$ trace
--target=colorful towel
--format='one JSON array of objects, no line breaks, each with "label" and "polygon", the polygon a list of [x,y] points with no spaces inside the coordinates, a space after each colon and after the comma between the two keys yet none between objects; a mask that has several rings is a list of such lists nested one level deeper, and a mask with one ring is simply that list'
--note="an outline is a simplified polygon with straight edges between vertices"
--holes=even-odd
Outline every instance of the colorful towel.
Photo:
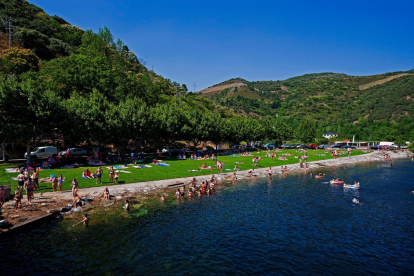
[{"label": "colorful towel", "polygon": [[121,170],[116,170],[116,172],[121,173],[130,173],[132,172]]},{"label": "colorful towel", "polygon": [[164,163],[157,163],[157,165],[165,167],[168,166],[170,166],[170,164]]},{"label": "colorful towel", "polygon": [[20,172],[19,168],[6,168],[5,171],[6,169],[6,173],[19,173]]}]

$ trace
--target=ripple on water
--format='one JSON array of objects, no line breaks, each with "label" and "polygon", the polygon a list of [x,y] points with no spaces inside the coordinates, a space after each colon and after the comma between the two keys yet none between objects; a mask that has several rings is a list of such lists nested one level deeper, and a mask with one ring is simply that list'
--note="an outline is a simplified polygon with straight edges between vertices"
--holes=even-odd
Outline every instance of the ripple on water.
[{"label": "ripple on water", "polygon": [[[113,208],[91,212],[91,224],[87,227],[70,227],[74,220],[68,220],[42,227],[37,230],[6,241],[0,246],[1,252],[7,252],[0,260],[3,275],[18,275],[32,273],[38,275],[85,273],[99,275],[118,275],[123,274],[146,275],[262,275],[287,274],[312,275],[383,274],[390,275],[407,274],[414,260],[413,232],[414,212],[414,195],[409,193],[414,187],[412,181],[414,174],[413,163],[408,161],[398,161],[393,169],[382,163],[370,163],[362,165],[323,170],[327,175],[325,180],[316,180],[305,174],[291,175],[286,177],[276,176],[271,179],[257,179],[219,185],[215,194],[197,199],[178,201],[169,193],[165,204],[149,199],[145,202],[133,203],[131,212],[127,215],[118,204]],[[338,177],[348,183],[358,180],[362,186],[361,191],[345,190],[341,187],[322,182]],[[352,204],[353,197],[357,197],[362,204]]]}]

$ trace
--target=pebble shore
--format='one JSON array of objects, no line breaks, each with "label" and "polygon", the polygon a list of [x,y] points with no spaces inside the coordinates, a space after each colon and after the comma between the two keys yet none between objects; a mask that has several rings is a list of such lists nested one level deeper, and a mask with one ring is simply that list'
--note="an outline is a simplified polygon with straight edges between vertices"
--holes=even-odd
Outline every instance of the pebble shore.
[{"label": "pebble shore", "polygon": [[[1,220],[5,220],[13,226],[7,230],[5,229],[0,229],[0,239],[3,232],[10,232],[22,225],[26,225],[39,219],[43,219],[48,216],[69,215],[81,211],[68,207],[73,202],[72,191],[66,191],[61,193],[54,193],[50,192],[41,194],[35,194],[35,198],[30,206],[25,197],[22,201],[23,208],[19,211],[14,210],[14,200],[5,203],[1,212]],[[83,209],[86,211],[98,206],[106,208],[114,204],[118,200],[123,200],[126,198],[157,192],[161,192],[166,189],[177,188],[190,183],[193,177],[180,178],[116,185],[104,186],[81,189],[77,192],[83,199]],[[333,166],[342,166],[366,162],[393,160],[401,158],[413,158],[413,153],[406,151],[375,151],[362,155],[319,161],[308,162],[308,169],[300,169],[298,164],[287,165],[288,173],[301,173],[316,172],[321,168]],[[255,169],[252,176],[248,174],[248,171],[241,171],[237,172],[237,180],[254,177],[267,177],[269,167]],[[229,173],[215,174],[219,182],[231,181],[234,173],[230,172]],[[104,200],[101,193],[108,186],[112,198],[110,201]],[[211,175],[195,176],[198,184],[205,179],[209,179]],[[273,174],[281,174],[281,166],[272,167]],[[383,158],[388,154],[387,159]]]}]

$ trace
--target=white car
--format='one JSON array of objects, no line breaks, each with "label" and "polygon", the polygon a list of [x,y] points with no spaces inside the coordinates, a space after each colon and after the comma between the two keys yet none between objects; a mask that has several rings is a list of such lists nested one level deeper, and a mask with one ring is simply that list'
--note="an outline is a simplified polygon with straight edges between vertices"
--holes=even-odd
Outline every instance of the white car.
[{"label": "white car", "polygon": [[[88,154],[87,150],[86,150],[79,148],[69,148],[70,157],[71,156],[86,156]],[[65,151],[61,151],[60,154],[61,156],[65,156],[67,154],[67,150]]]},{"label": "white car", "polygon": [[[39,147],[30,152],[30,156],[35,159],[38,158],[46,158],[54,156],[58,155],[57,154],[57,148],[53,146],[46,146],[42,147]],[[24,155],[25,158],[27,158],[27,151]]]}]

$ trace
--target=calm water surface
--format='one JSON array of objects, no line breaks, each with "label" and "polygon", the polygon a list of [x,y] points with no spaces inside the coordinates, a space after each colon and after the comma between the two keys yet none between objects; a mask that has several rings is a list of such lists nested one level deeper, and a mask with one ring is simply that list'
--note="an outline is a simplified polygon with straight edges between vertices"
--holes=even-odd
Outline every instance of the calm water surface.
[{"label": "calm water surface", "polygon": [[[125,214],[120,206],[104,210],[90,211],[91,221],[89,226],[69,227],[80,218],[64,220],[2,242],[0,246],[0,265],[1,275],[77,275],[85,273],[93,275],[302,275],[411,275],[414,262],[414,194],[410,193],[414,188],[414,163],[409,160],[399,160],[392,169],[386,162],[370,163],[356,166],[324,169],[328,176],[323,180],[316,180],[305,175],[276,176],[271,179],[255,179],[220,185],[215,194],[197,199],[177,201],[169,194],[165,204],[149,199],[144,202],[133,204],[131,214]],[[355,191],[324,183],[334,177],[338,177],[348,183],[358,180],[361,184],[361,190]],[[353,197],[359,198],[361,204],[352,204]]]}]

